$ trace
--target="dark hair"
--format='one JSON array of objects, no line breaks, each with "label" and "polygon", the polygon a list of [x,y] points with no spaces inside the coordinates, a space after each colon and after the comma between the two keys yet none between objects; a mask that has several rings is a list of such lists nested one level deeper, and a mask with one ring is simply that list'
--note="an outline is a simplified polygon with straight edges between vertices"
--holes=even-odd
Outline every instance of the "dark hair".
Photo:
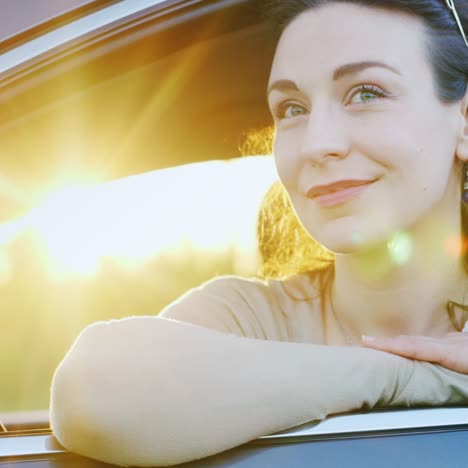
[{"label": "dark hair", "polygon": [[[434,73],[437,97],[443,102],[450,103],[462,99],[466,91],[468,72],[468,48],[464,41],[453,14],[446,4],[445,0],[269,0],[266,14],[269,21],[273,23],[274,28],[278,36],[282,33],[287,26],[300,14],[310,9],[333,3],[349,3],[371,7],[404,12],[422,19],[427,28],[429,36],[428,55]],[[456,7],[464,31],[468,33],[468,3],[458,0]]]},{"label": "dark hair", "polygon": [[[295,18],[307,10],[334,3],[347,3],[402,12],[422,19],[427,31],[427,54],[433,73],[436,97],[443,103],[455,103],[463,98],[467,89],[468,73],[468,48],[459,29],[452,11],[448,7],[445,0],[268,0],[265,16],[274,29],[277,39]],[[292,211],[289,201],[285,202],[283,189],[276,186],[266,198],[261,211],[257,230],[262,258],[273,266],[270,271],[280,271],[282,260],[287,259],[303,258],[303,255],[296,255],[292,252],[277,252],[284,247],[285,242],[276,245],[274,250],[271,246],[271,239],[262,239],[262,233],[271,232],[262,224],[278,217],[267,213],[278,213],[278,207],[284,212],[285,205]],[[463,267],[468,275],[468,249],[465,242],[468,237],[468,208],[461,200],[462,235],[464,239]],[[455,6],[464,30],[468,35],[468,1],[454,0]],[[307,240],[307,234],[302,233],[301,226],[289,221],[284,223],[287,229],[293,226],[293,231],[284,234],[286,239],[290,239],[293,233],[295,237]],[[447,307],[451,319],[455,322],[454,311],[455,305],[468,312],[468,307],[449,301]],[[269,249],[261,249],[265,240],[270,243]],[[461,171],[462,191],[465,170]],[[332,262],[332,257],[325,256],[325,261]],[[285,266],[284,271],[291,271],[291,266]],[[324,258],[322,255],[319,264],[323,265]],[[300,267],[296,273],[302,273]]]}]

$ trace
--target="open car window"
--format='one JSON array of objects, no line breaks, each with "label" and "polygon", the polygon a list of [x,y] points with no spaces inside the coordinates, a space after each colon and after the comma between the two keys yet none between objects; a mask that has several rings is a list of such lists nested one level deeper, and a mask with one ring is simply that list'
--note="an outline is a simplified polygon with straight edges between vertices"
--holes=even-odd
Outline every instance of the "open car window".
[{"label": "open car window", "polygon": [[255,274],[258,264],[255,242],[256,210],[263,194],[276,177],[270,156],[241,157],[246,134],[271,123],[264,96],[270,58],[253,53],[252,44],[269,48],[264,26],[244,1],[120,1],[35,36],[0,54],[0,150],[2,155],[0,233],[0,304],[4,319],[2,345],[4,387],[0,407],[3,419],[15,421],[14,414],[24,413],[40,420],[47,411],[50,383],[54,370],[80,330],[93,321],[140,314],[155,314],[184,291],[217,274]]}]

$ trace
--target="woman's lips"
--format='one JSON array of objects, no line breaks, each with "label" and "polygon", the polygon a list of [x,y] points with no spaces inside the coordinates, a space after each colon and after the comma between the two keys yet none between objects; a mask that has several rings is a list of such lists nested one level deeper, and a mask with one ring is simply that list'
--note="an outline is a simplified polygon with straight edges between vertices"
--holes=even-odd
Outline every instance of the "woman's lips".
[{"label": "woman's lips", "polygon": [[322,207],[329,207],[347,202],[361,194],[369,186],[377,180],[344,180],[331,184],[312,187],[307,193],[307,197],[313,199]]}]

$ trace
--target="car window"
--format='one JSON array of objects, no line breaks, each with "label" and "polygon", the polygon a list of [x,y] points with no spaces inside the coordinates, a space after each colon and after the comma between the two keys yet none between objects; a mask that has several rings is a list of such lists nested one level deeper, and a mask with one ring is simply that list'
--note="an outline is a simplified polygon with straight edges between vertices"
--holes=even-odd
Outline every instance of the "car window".
[{"label": "car window", "polygon": [[[8,70],[0,77],[3,111],[0,117],[0,150],[2,155],[0,233],[0,305],[3,319],[1,347],[3,386],[0,413],[45,409],[48,405],[50,380],[58,363],[83,327],[94,321],[133,315],[154,315],[183,292],[218,274],[255,274],[259,264],[254,235],[257,210],[262,196],[277,176],[270,156],[242,157],[242,143],[250,132],[269,123],[263,93],[267,67],[253,67],[253,55],[228,56],[260,36],[255,25],[245,24],[245,19],[199,38],[196,27],[216,13],[187,12],[179,5],[184,16],[176,30],[171,26],[164,29],[155,12],[147,31],[142,35],[139,13],[132,13],[132,21],[140,24],[139,34],[130,25],[119,35],[82,48],[79,53],[71,46],[47,62],[35,58],[21,66],[21,73]],[[178,2],[154,2],[156,6],[171,5]]]}]

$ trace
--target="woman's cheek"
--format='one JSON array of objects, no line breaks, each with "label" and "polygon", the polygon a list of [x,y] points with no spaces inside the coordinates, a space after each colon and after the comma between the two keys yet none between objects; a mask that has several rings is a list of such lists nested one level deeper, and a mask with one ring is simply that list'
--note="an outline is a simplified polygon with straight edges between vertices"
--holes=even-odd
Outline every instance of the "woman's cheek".
[{"label": "woman's cheek", "polygon": [[286,174],[287,170],[287,163],[286,158],[283,151],[284,150],[283,146],[277,136],[274,147],[274,157],[276,169],[281,182],[285,185]]},{"label": "woman's cheek", "polygon": [[297,156],[298,152],[297,144],[295,144],[294,139],[289,138],[285,135],[277,135],[274,147],[274,154],[277,171],[280,179],[284,186],[288,189],[294,184],[295,178],[299,171],[299,167],[298,165],[299,161]]}]

